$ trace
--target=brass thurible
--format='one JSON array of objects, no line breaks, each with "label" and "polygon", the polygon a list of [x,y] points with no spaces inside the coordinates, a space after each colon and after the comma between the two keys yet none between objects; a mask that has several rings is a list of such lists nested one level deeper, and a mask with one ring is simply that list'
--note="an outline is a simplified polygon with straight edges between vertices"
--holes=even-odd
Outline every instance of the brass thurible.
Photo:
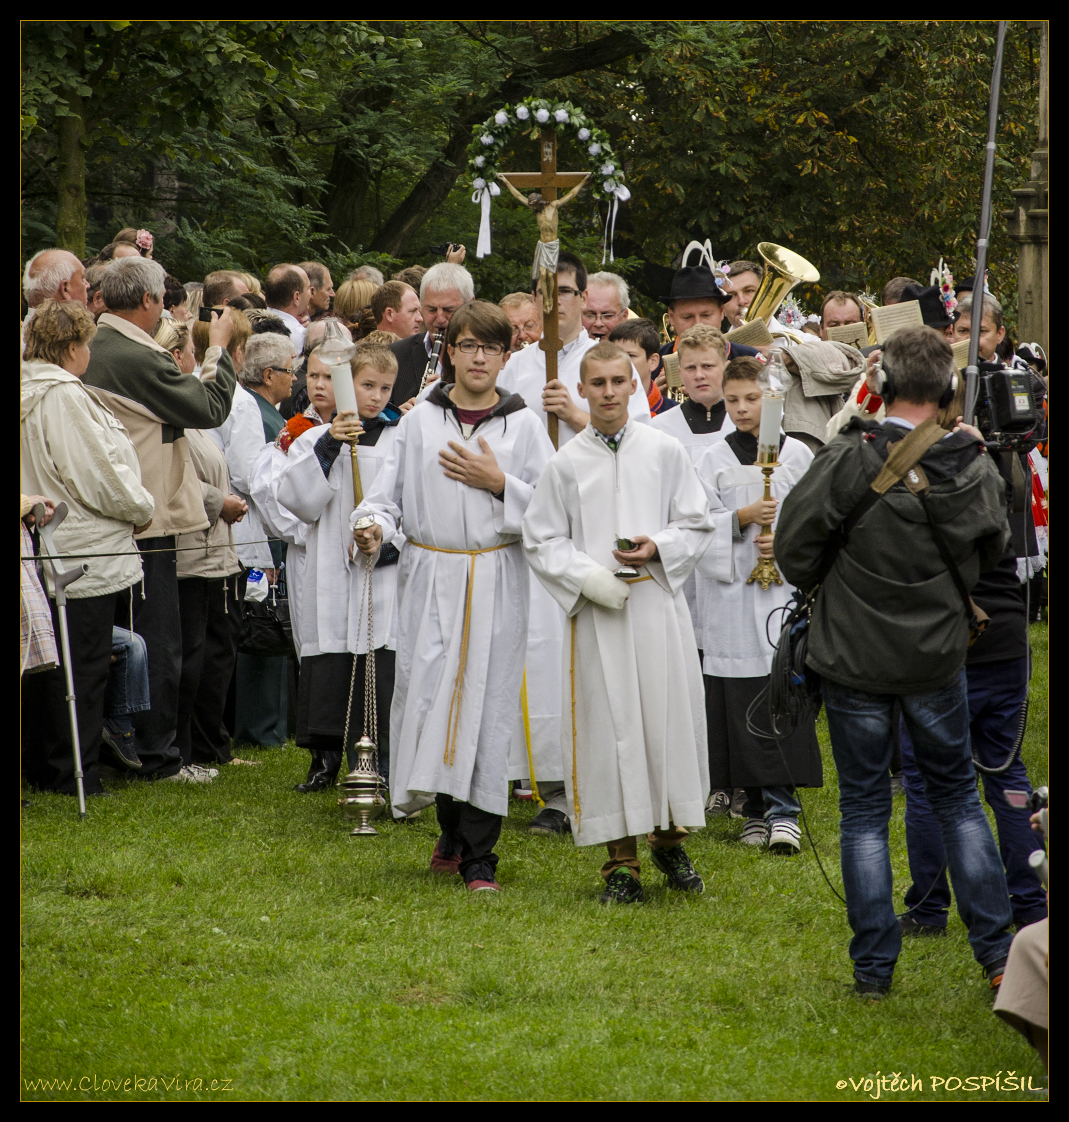
[{"label": "brass thurible", "polygon": [[[771,584],[783,585],[783,581],[775,565],[774,559],[761,557],[748,578],[747,584],[760,582],[762,590],[767,591]],[[764,476],[764,488],[763,501],[771,500],[771,477],[774,471],[781,465],[775,461],[770,463],[762,463],[758,464]],[[760,535],[766,535],[771,533],[772,528],[770,524],[760,526]]]},{"label": "brass thurible", "polygon": [[356,823],[349,836],[371,836],[379,834],[371,822],[382,815],[386,806],[386,800],[382,792],[384,781],[377,769],[377,744],[365,733],[353,747],[356,757],[355,765],[339,784],[345,795],[339,800],[344,818]]}]

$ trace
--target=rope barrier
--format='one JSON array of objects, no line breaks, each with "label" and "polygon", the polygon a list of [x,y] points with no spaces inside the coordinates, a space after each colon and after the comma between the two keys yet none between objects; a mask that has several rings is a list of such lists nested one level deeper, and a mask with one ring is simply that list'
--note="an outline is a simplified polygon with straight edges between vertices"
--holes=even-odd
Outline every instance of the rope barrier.
[{"label": "rope barrier", "polygon": [[144,556],[149,554],[185,551],[199,551],[221,549],[236,549],[251,545],[268,544],[274,542],[286,542],[283,538],[275,537],[271,538],[259,539],[249,542],[208,544],[192,546],[104,553],[75,553],[56,555],[39,554],[19,557],[21,561],[60,560],[133,556]]}]

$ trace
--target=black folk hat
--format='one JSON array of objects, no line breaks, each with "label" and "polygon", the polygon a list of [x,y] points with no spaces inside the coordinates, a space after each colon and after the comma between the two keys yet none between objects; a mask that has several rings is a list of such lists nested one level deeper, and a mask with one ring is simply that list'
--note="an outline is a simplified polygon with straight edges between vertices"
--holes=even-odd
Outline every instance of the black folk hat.
[{"label": "black folk hat", "polygon": [[728,301],[729,297],[723,293],[717,285],[713,272],[705,265],[681,267],[674,275],[669,293],[665,300],[670,304],[681,300],[714,299],[722,306]]},{"label": "black folk hat", "polygon": [[924,325],[937,329],[941,329],[951,326],[953,321],[946,311],[938,286],[925,287],[918,284],[910,284],[903,290],[899,302],[904,303],[916,299],[919,303]]},{"label": "black folk hat", "polygon": [[954,293],[955,297],[959,297],[963,292],[967,295],[971,293],[976,287],[976,278],[974,274],[955,283],[954,288]]}]

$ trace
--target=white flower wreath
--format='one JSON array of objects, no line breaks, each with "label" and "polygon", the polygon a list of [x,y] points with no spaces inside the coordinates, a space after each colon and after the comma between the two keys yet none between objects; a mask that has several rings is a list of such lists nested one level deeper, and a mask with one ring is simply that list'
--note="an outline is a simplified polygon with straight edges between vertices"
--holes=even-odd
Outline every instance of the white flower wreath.
[{"label": "white flower wreath", "polygon": [[477,256],[481,258],[490,252],[489,212],[491,199],[501,192],[495,180],[499,172],[497,164],[501,153],[514,134],[531,129],[532,117],[536,125],[532,134],[536,140],[540,126],[549,125],[560,135],[575,128],[578,141],[586,145],[589,157],[600,159],[600,180],[592,179],[587,185],[594,197],[610,204],[605,219],[607,253],[612,260],[611,242],[619,203],[630,199],[630,191],[623,184],[624,174],[607,133],[596,126],[571,102],[553,102],[539,98],[529,98],[512,106],[505,106],[473,130],[473,137],[468,149],[469,172],[474,193],[471,201],[483,207]]}]

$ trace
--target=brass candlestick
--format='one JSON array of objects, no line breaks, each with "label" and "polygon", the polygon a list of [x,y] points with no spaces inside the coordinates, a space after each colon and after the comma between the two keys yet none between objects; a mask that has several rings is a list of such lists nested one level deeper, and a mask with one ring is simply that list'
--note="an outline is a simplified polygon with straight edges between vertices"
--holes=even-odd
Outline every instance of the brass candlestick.
[{"label": "brass candlestick", "polygon": [[[761,557],[749,576],[747,583],[760,582],[762,590],[767,591],[772,583],[782,585],[783,581],[775,565],[774,559],[770,557],[766,558]],[[763,501],[771,500],[771,476],[779,465],[777,461],[758,464],[764,476],[764,488]],[[770,524],[762,524],[759,529],[762,536],[770,533],[772,528]]]}]

